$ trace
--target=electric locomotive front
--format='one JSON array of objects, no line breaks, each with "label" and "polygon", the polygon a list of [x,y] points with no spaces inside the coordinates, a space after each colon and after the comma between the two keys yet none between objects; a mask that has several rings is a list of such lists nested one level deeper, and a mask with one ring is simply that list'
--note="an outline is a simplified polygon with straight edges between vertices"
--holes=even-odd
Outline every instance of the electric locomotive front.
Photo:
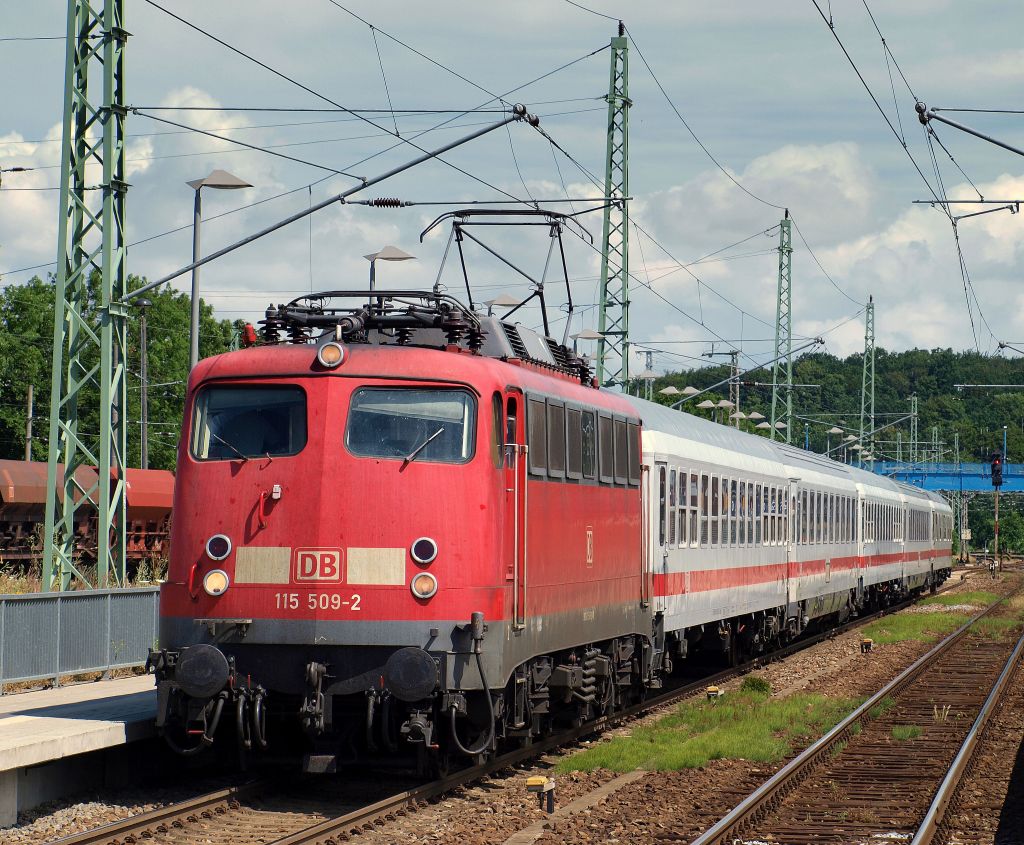
[{"label": "electric locomotive front", "polygon": [[[159,678],[159,726],[177,749],[191,753],[211,744],[220,721],[235,721],[242,744],[265,744],[267,711],[300,719],[311,737],[356,730],[368,746],[392,746],[399,732],[429,748],[435,721],[431,705],[436,691],[480,686],[471,658],[487,622],[503,619],[506,586],[499,572],[499,527],[494,519],[505,494],[494,464],[494,429],[503,425],[490,406],[494,361],[451,351],[324,343],[247,349],[200,362],[190,378],[185,427],[180,444],[170,571],[161,595],[161,650],[151,658]],[[334,751],[319,754],[314,740],[309,767],[330,766]],[[387,706],[401,710],[400,718],[378,716]]]}]

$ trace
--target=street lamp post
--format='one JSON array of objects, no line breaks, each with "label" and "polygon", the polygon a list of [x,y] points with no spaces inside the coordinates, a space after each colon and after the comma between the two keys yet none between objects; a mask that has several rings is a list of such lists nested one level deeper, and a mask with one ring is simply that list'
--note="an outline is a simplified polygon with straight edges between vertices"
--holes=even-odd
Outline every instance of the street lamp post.
[{"label": "street lamp post", "polygon": [[388,245],[378,251],[364,256],[370,262],[369,283],[370,291],[375,290],[375,267],[377,260],[392,261],[403,261],[413,259],[416,257],[396,247]]},{"label": "street lamp post", "polygon": [[146,309],[153,304],[150,300],[143,298],[135,302],[140,311],[139,322],[140,344],[140,375],[141,389],[140,408],[141,428],[140,467],[148,470],[148,350]]},{"label": "street lamp post", "polygon": [[[252,185],[225,171],[217,169],[204,178],[187,182],[194,190],[193,258],[193,265],[200,260],[200,240],[202,211],[201,204],[201,191],[203,187],[222,190],[231,190],[252,187]],[[199,267],[193,267],[191,277],[190,359],[190,369],[196,366],[199,356],[199,319],[200,313],[199,280]]]}]

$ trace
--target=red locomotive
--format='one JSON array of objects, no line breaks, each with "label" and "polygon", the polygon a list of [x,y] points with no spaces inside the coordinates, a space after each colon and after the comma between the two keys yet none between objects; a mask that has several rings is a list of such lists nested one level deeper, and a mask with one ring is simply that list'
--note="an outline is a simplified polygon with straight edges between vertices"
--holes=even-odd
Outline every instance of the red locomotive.
[{"label": "red locomotive", "polygon": [[[474,757],[636,701],[693,648],[707,647],[733,654],[769,648],[812,623],[936,583],[948,573],[948,507],[925,494],[821,458],[800,472],[777,444],[596,387],[585,360],[552,339],[497,317],[483,317],[436,291],[328,292],[268,310],[262,345],[202,361],[191,374],[178,460],[170,573],[161,595],[161,650],[150,657],[159,683],[158,724],[177,751],[196,753],[227,732],[244,748],[264,746],[289,724],[305,729],[307,770],[325,771],[354,756],[415,749],[423,766],[442,765],[453,752]],[[874,518],[875,498],[892,524]],[[919,532],[905,538],[896,521]]]}]

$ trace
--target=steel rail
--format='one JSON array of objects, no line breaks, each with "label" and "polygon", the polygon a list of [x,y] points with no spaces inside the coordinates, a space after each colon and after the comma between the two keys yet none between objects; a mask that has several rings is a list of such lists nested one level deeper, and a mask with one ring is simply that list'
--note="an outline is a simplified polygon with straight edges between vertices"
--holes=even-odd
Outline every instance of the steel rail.
[{"label": "steel rail", "polygon": [[1003,597],[978,613],[936,645],[837,724],[827,733],[794,758],[701,835],[691,841],[689,845],[728,845],[745,823],[757,821],[765,811],[778,805],[820,762],[831,754],[835,746],[849,739],[853,725],[868,716],[870,710],[888,696],[896,696],[915,681],[944,654],[964,637],[974,624],[1000,606],[1007,596]]},{"label": "steel rail", "polygon": [[[917,596],[871,614],[862,616],[836,627],[798,640],[782,648],[749,661],[649,698],[615,713],[600,717],[576,727],[510,752],[483,764],[464,769],[418,787],[400,792],[347,814],[326,820],[273,841],[270,845],[307,845],[336,842],[341,836],[363,830],[377,822],[418,810],[423,803],[500,770],[512,767],[550,751],[700,692],[709,684],[719,684],[759,667],[784,658],[911,605],[925,596]],[[268,788],[269,781],[259,780],[213,792],[52,841],[51,845],[117,845],[150,837],[155,834],[237,808],[241,801]],[[944,592],[957,585],[950,584],[936,592]]]},{"label": "steel rail", "polygon": [[237,807],[240,800],[265,787],[265,782],[256,781],[215,791],[177,803],[145,812],[130,818],[109,823],[100,827],[64,837],[54,841],[53,845],[94,845],[113,842],[123,843],[148,838],[185,822],[224,813]]},{"label": "steel rail", "polygon": [[985,702],[933,799],[931,804],[910,845],[930,845],[935,838],[944,819],[946,811],[960,784],[979,744],[988,721],[1004,694],[1024,649],[1024,634],[1022,634]]}]

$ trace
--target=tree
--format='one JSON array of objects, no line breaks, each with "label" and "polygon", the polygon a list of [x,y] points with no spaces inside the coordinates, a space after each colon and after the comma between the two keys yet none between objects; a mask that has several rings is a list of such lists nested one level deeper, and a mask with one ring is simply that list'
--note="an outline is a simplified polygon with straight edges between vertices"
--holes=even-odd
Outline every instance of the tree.
[{"label": "tree", "polygon": [[[32,458],[45,461],[47,450],[55,292],[54,280],[35,277],[22,285],[9,285],[0,292],[0,397],[0,458],[23,458],[27,385],[34,385],[35,403]],[[149,463],[152,468],[174,469],[177,438],[180,433],[189,357],[190,297],[166,288],[148,294],[153,306],[147,309],[149,384]],[[138,467],[140,456],[141,395],[138,309],[132,308],[128,318],[127,383],[128,463]],[[203,358],[229,350],[237,326],[229,321],[216,319],[211,306],[200,303],[200,353]],[[98,399],[87,391],[80,402],[80,428],[90,433],[98,430]],[[133,276],[128,279],[129,291],[142,286],[146,280]],[[86,312],[95,311],[95,296],[89,296]],[[90,287],[97,290],[98,278],[93,276]]]}]

